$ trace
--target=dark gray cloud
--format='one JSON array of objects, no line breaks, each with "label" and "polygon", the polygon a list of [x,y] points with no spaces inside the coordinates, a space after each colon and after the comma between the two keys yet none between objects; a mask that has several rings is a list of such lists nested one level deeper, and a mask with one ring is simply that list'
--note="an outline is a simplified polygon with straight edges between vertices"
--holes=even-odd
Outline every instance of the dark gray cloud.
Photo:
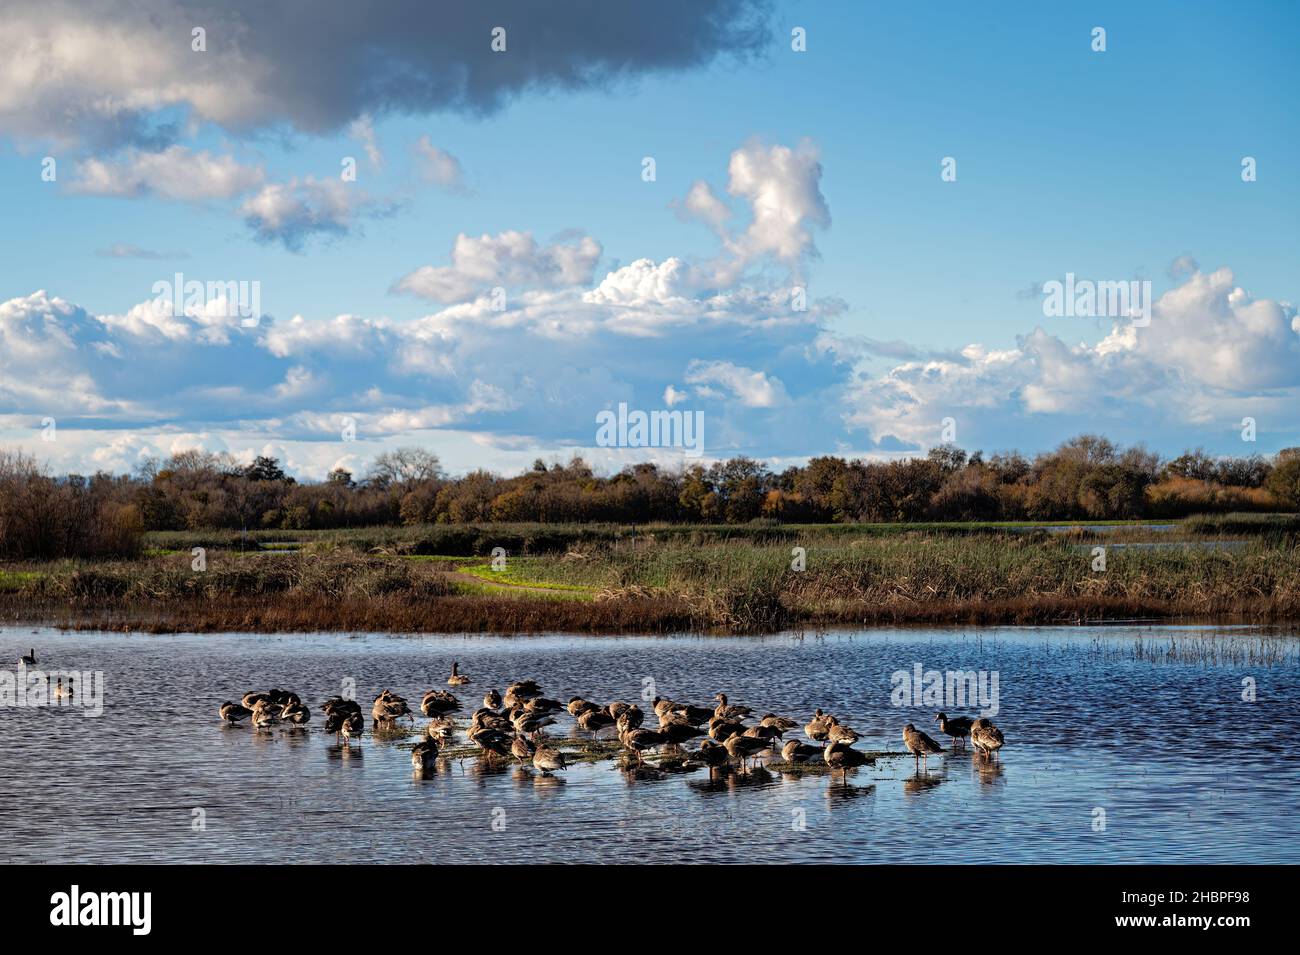
[{"label": "dark gray cloud", "polygon": [[[0,110],[0,129],[14,137],[77,141],[100,146],[112,142],[155,146],[177,130],[175,110],[186,111],[235,131],[287,126],[307,132],[330,131],[364,113],[453,111],[486,114],[527,90],[573,90],[603,87],[647,73],[697,68],[721,56],[747,58],[761,51],[772,38],[767,24],[772,0],[657,0],[653,3],[589,2],[382,0],[370,3],[320,3],[315,0],[139,0],[128,5],[102,0],[10,0],[0,50],[21,87]],[[505,52],[492,51],[492,30],[505,28]],[[191,37],[197,27],[205,31],[206,51],[194,52]],[[87,35],[101,37],[99,45],[84,42]]]}]

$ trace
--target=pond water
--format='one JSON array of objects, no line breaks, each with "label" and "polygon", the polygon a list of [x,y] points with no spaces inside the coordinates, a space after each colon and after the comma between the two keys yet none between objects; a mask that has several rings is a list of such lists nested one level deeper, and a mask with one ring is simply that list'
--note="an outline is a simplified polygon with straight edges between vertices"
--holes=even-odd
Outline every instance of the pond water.
[{"label": "pond water", "polygon": [[[1300,742],[1291,730],[1300,704],[1300,643],[1294,635],[1221,627],[1112,626],[1067,628],[901,629],[765,637],[474,637],[359,635],[155,635],[0,629],[0,666],[16,672],[18,654],[34,646],[41,667],[104,673],[103,715],[89,718],[79,706],[0,707],[0,862],[923,862],[936,863],[1103,862],[1300,863]],[[576,765],[550,778],[521,767],[445,761],[426,779],[413,775],[407,748],[369,733],[369,700],[384,687],[417,701],[425,689],[444,686],[453,658],[474,683],[458,691],[469,715],[486,689],[535,678],[550,697],[638,700],[647,685],[669,698],[703,704],[721,689],[735,702],[806,721],[818,705],[864,734],[858,749],[901,750],[901,726],[910,721],[942,741],[946,751],[918,772],[911,757],[887,757],[838,779],[759,772],[710,780],[708,770],[637,779],[611,761]],[[978,671],[997,678],[997,716],[1008,742],[996,764],[952,751],[932,721],[937,705],[896,706],[893,676],[921,671]],[[340,748],[316,711],[308,730],[259,730],[220,723],[217,706],[253,688],[289,687],[314,707],[350,677],[367,712],[366,736]],[[564,713],[554,735],[568,735],[574,725]],[[973,716],[979,706],[947,707]]]}]

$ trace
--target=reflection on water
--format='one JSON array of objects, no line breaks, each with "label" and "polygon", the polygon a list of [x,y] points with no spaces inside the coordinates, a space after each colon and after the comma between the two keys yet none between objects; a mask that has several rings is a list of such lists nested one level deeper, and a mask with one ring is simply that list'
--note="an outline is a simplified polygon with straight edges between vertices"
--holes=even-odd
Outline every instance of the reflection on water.
[{"label": "reflection on water", "polygon": [[[1299,862],[1300,744],[1288,731],[1300,702],[1300,654],[1297,639],[1240,628],[1108,627],[1062,629],[896,630],[762,638],[544,638],[80,634],[0,629],[0,656],[34,645],[50,667],[105,672],[104,715],[85,719],[78,708],[0,708],[5,771],[0,777],[0,862],[261,862],[797,861],[906,862]],[[336,742],[314,706],[353,679],[364,703],[385,686],[411,699],[444,683],[452,658],[475,680],[459,692],[470,713],[488,688],[535,677],[550,697],[639,700],[648,679],[660,694],[701,704],[725,690],[733,702],[807,721],[818,705],[863,734],[859,750],[900,751],[902,725],[911,721],[945,743],[945,751],[918,768],[910,756],[882,758],[841,778],[758,765],[749,772],[671,771],[623,760],[577,763],[552,776],[518,764],[442,759],[430,771],[413,771],[406,737]],[[891,673],[923,668],[999,673],[999,725],[1008,741],[999,761],[949,749],[931,719],[937,707],[897,708],[890,702]],[[290,687],[314,707],[308,728],[259,730],[219,722],[218,704],[270,686]],[[568,733],[573,721],[561,713],[556,734]]]}]

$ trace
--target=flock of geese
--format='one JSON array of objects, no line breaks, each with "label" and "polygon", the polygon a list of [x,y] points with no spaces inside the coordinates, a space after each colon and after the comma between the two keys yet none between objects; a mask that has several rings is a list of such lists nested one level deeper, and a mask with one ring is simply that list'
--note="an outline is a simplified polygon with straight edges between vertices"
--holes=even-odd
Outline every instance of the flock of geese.
[{"label": "flock of geese", "polygon": [[[565,703],[545,697],[536,680],[513,682],[503,694],[491,688],[471,716],[465,735],[486,757],[518,760],[546,774],[567,768],[564,753],[549,745],[543,729],[556,724],[556,714],[567,711],[580,729],[594,733],[612,726],[624,748],[641,764],[644,752],[657,749],[681,754],[687,760],[708,766],[711,774],[738,761],[744,774],[751,763],[778,749],[784,761],[801,764],[820,758],[835,774],[875,762],[868,754],[852,748],[861,735],[818,707],[802,731],[812,743],[783,738],[799,726],[796,720],[768,712],[757,716],[750,707],[731,703],[725,693],[717,693],[711,706],[699,706],[655,696],[650,706],[658,728],[644,726],[647,713],[637,704],[618,701],[602,705],[574,695]],[[265,728],[281,723],[302,726],[310,720],[311,712],[292,691],[275,689],[245,693],[240,702],[226,701],[219,706],[220,718],[231,724],[249,720],[254,727]],[[462,710],[461,701],[448,690],[432,689],[423,695],[418,709],[431,720],[412,752],[412,765],[419,770],[430,770],[459,727],[451,715]],[[994,759],[1004,744],[1003,733],[986,718],[950,717],[941,712],[933,719],[958,749],[968,738],[979,756]],[[333,695],[321,705],[326,730],[347,745],[365,729],[364,712],[356,701]],[[374,699],[370,715],[375,728],[386,728],[415,717],[406,699],[385,689]],[[933,738],[910,723],[903,728],[903,742],[918,764],[943,750]],[[454,662],[447,684],[465,687],[470,681]],[[685,750],[684,745],[699,738],[699,749]]]}]

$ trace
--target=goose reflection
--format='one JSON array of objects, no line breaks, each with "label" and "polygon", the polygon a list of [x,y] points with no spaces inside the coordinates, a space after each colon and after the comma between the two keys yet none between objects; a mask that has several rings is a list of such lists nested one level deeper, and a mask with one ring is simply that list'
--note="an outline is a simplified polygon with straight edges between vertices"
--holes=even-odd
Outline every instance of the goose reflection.
[{"label": "goose reflection", "polygon": [[984,785],[998,785],[1005,782],[1003,765],[1000,760],[988,760],[976,752],[971,759],[971,765],[978,777],[980,783]]},{"label": "goose reflection", "polygon": [[940,775],[932,775],[922,770],[918,770],[913,776],[903,780],[903,789],[905,794],[910,795],[919,794],[938,787],[944,780]]}]

